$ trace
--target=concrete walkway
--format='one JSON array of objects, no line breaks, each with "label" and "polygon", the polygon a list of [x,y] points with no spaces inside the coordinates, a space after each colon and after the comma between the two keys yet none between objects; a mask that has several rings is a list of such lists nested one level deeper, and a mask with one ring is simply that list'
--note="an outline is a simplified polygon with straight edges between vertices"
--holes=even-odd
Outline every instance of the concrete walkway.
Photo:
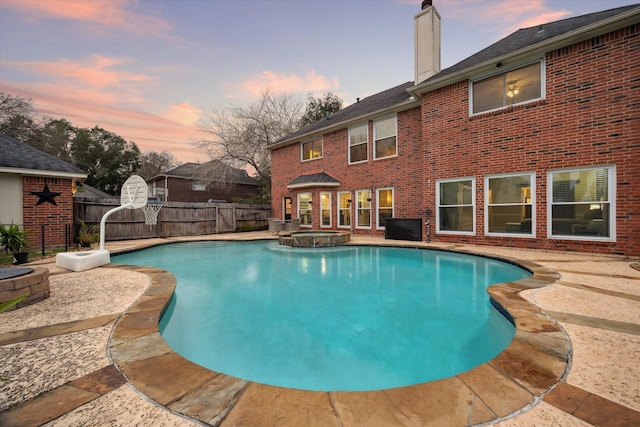
[{"label": "concrete walkway", "polygon": [[[536,265],[541,277],[549,269],[561,274],[560,280],[545,286],[525,286],[518,288],[519,295],[559,323],[562,337],[568,336],[570,343],[567,347],[552,324],[535,315],[518,313],[523,304],[512,305],[519,333],[514,341],[550,351],[535,356],[546,361],[527,360],[526,354],[501,356],[478,368],[452,378],[412,387],[365,393],[314,393],[263,386],[201,369],[171,352],[157,332],[157,319],[176,283],[172,275],[157,269],[110,265],[76,274],[56,267],[53,258],[33,263],[51,269],[51,297],[40,303],[0,315],[0,376],[11,380],[0,384],[0,426],[72,425],[173,426],[216,425],[330,425],[347,426],[472,425],[477,424],[507,426],[640,426],[640,272],[630,266],[640,261],[621,257],[459,245],[391,241],[378,238],[356,237],[353,243],[377,245],[407,245],[456,250],[520,260],[523,265]],[[265,232],[107,243],[107,247],[112,253],[150,245],[189,240],[248,240],[274,237]],[[516,299],[501,288],[493,298],[512,304]],[[533,343],[530,332],[537,328],[535,337],[547,343]],[[504,354],[519,352],[511,346]],[[535,320],[537,327],[524,324]]]}]

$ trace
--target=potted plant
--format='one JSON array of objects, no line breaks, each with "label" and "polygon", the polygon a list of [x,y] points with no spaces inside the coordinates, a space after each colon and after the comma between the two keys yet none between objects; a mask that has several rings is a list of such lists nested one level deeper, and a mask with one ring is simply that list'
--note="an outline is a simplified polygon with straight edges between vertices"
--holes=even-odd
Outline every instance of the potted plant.
[{"label": "potted plant", "polygon": [[0,247],[4,248],[6,252],[10,251],[13,253],[15,260],[14,264],[22,264],[28,262],[28,250],[27,231],[21,229],[18,224],[11,223],[8,227],[3,224],[0,224]]},{"label": "potted plant", "polygon": [[78,236],[79,242],[82,247],[91,247],[92,244],[98,242],[100,237],[95,225],[90,225],[86,224],[83,220],[79,220],[80,227]]}]

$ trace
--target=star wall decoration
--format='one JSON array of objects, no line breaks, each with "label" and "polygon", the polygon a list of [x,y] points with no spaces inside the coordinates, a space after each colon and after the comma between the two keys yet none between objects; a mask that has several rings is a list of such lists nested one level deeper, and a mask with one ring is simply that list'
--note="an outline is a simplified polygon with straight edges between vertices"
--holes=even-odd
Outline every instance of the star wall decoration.
[{"label": "star wall decoration", "polygon": [[58,205],[54,198],[62,194],[59,192],[51,192],[47,184],[45,184],[44,189],[40,192],[30,192],[30,195],[35,195],[39,197],[39,199],[36,206],[41,204],[45,202],[48,202],[54,205]]}]

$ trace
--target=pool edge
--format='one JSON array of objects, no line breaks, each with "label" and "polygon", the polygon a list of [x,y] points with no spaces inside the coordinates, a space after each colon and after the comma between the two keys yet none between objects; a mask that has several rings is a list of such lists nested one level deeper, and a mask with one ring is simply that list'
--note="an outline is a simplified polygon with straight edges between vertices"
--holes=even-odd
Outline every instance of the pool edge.
[{"label": "pool edge", "polygon": [[[211,371],[185,359],[173,352],[159,335],[158,320],[171,299],[177,281],[170,272],[152,267],[141,267],[110,264],[109,267],[127,269],[145,274],[150,278],[151,286],[120,318],[115,326],[108,345],[109,356],[134,388],[152,400],[175,413],[209,425],[224,425],[267,423],[285,416],[295,424],[324,421],[320,425],[339,425],[366,424],[380,418],[392,420],[400,411],[412,413],[417,419],[432,419],[439,412],[450,425],[480,425],[511,417],[536,404],[568,374],[571,358],[571,346],[567,335],[558,323],[520,295],[521,291],[542,287],[556,282],[560,277],[557,272],[529,261],[483,254],[476,251],[435,248],[413,245],[389,245],[441,250],[484,256],[512,263],[532,272],[531,278],[492,285],[487,290],[492,300],[509,313],[516,327],[514,339],[497,357],[466,372],[444,379],[415,385],[377,391],[357,392],[312,392],[253,383]],[[449,406],[442,399],[450,400]]]}]

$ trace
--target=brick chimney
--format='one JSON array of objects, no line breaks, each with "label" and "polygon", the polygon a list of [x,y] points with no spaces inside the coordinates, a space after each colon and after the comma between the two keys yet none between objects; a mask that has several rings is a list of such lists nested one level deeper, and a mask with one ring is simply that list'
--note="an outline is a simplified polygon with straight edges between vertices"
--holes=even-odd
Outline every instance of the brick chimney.
[{"label": "brick chimney", "polygon": [[414,18],[414,47],[415,69],[415,83],[416,85],[427,79],[440,71],[441,57],[441,34],[440,23],[441,19],[439,14],[433,5],[431,0],[424,0],[422,3],[422,10]]}]

